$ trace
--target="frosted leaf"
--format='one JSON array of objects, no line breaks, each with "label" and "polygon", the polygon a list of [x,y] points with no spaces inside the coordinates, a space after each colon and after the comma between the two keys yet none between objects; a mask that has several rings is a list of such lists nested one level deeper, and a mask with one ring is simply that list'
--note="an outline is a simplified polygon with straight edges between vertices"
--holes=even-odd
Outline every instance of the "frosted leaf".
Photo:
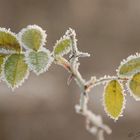
[{"label": "frosted leaf", "polygon": [[53,59],[52,58],[50,53],[49,50],[48,50],[44,48],[43,50],[37,52],[33,51],[30,51],[26,53],[26,61],[30,69],[34,71],[33,72],[37,74],[38,75],[44,72],[49,68],[51,64]]},{"label": "frosted leaf", "polygon": [[107,86],[105,87],[103,100],[106,113],[113,119],[116,120],[120,117],[124,108],[125,103],[125,99],[122,86],[121,85],[117,80],[110,80],[112,81],[108,82]]},{"label": "frosted leaf", "polygon": [[139,72],[134,75],[133,76],[130,80],[128,86],[129,90],[131,94],[136,100],[140,100],[140,72]]},{"label": "frosted leaf", "polygon": [[8,30],[4,28],[0,28],[0,50],[6,50],[10,51],[19,52],[21,51],[21,48],[18,40],[16,35],[12,32],[11,32],[9,28]]},{"label": "frosted leaf", "polygon": [[13,89],[14,89],[20,85],[24,82],[24,79],[26,79],[29,73],[28,69],[28,65],[25,63],[24,56],[23,54],[14,54],[10,55],[5,61],[4,68],[4,79],[8,85],[9,86]]},{"label": "frosted leaf", "polygon": [[68,38],[62,38],[58,41],[57,42],[54,49],[54,56],[62,56],[68,53],[69,53],[69,52],[71,49],[71,40]]},{"label": "frosted leaf", "polygon": [[130,77],[137,72],[140,71],[140,56],[137,52],[137,54],[133,56],[129,56],[127,59],[122,61],[120,65],[118,70],[117,70],[119,78],[120,77],[125,78]]},{"label": "frosted leaf", "polygon": [[59,38],[61,39],[57,41],[54,47],[54,48],[53,52],[54,56],[62,56],[70,52],[72,46],[72,42],[70,36],[69,35],[65,35],[61,38]]},{"label": "frosted leaf", "polygon": [[22,29],[20,33],[19,34],[19,40],[22,45],[25,49],[30,49],[36,51],[37,51],[44,45],[45,45],[47,35],[46,34],[44,30],[40,27],[36,25],[30,25],[26,27],[27,28]]}]

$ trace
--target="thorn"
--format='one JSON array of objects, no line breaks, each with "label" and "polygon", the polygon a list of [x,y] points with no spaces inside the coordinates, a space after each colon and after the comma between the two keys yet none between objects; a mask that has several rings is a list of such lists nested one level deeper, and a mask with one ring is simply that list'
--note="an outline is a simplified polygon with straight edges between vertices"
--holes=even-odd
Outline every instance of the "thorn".
[{"label": "thorn", "polygon": [[70,74],[67,80],[67,85],[71,85],[70,84],[74,76],[73,74]]}]

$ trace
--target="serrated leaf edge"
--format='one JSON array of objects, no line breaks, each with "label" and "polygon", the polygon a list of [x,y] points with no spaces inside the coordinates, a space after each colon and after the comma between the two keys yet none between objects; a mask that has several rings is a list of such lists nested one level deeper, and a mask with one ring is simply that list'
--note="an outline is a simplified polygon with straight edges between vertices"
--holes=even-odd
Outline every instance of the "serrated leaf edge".
[{"label": "serrated leaf edge", "polygon": [[[19,51],[22,51],[22,46],[21,48],[20,44],[17,34],[11,31],[10,28],[8,29],[0,27],[0,33],[2,31],[3,32],[11,34],[14,38],[15,36],[15,38],[19,44],[21,50]],[[1,53],[4,53],[2,52],[3,50],[5,54],[6,50],[8,52],[17,53],[17,51],[5,49],[3,48],[0,49]]]},{"label": "serrated leaf edge", "polygon": [[[105,99],[104,101],[105,97],[105,90],[107,86],[109,83],[109,82],[113,81],[111,80],[109,81],[108,81],[104,87],[103,96],[102,100],[104,109],[105,113],[106,111],[107,116],[108,116],[116,122],[119,118],[123,116],[123,112],[125,108],[126,102],[125,95],[126,97],[125,91],[123,87],[123,85],[119,80],[115,80],[118,81],[122,89],[123,99],[123,103],[121,111],[118,117],[116,118],[112,116],[109,114],[105,105]],[[114,80],[114,79],[113,78],[113,80]]]},{"label": "serrated leaf edge", "polygon": [[1,76],[2,81],[3,81],[7,84],[8,88],[12,89],[13,92],[16,88],[17,88],[21,86],[25,81],[27,78],[28,80],[29,74],[29,67],[26,74],[24,78],[23,77],[23,81],[22,79],[18,84],[13,87],[11,85],[6,79],[4,71],[5,64],[7,60],[12,54],[10,55],[6,57],[5,56],[4,62],[2,66],[2,78]]},{"label": "serrated leaf edge", "polygon": [[[127,58],[122,60],[118,68],[117,70],[116,68],[117,75],[118,77],[125,78],[130,78],[132,76],[128,76],[120,75],[119,72],[122,66],[128,62],[129,61],[133,59],[139,58],[140,57],[140,53],[136,53],[135,55],[131,55],[127,57]],[[140,70],[136,70],[135,69],[134,74],[140,71]]]},{"label": "serrated leaf edge", "polygon": [[47,41],[46,42],[47,35],[45,30],[43,30],[40,26],[33,24],[35,25],[29,25],[21,30],[18,34],[18,39],[21,45],[21,47],[22,45],[24,49],[25,48],[27,50],[32,50],[32,49],[26,46],[22,41],[22,35],[27,31],[31,29],[35,29],[39,31],[41,34],[42,38],[41,42],[41,46],[40,46],[39,50],[44,46]]},{"label": "serrated leaf edge", "polygon": [[53,56],[62,56],[68,53],[69,53],[70,49],[71,51],[72,45],[69,46],[71,47],[65,48],[65,50],[64,50],[60,53],[56,55],[55,53],[54,55],[54,51],[56,47],[57,49],[57,45],[61,42],[67,39],[70,39],[70,37],[65,34],[65,35],[58,40],[56,42],[53,48]]},{"label": "serrated leaf edge", "polygon": [[17,54],[17,52],[13,50],[6,49],[0,48],[0,54]]},{"label": "serrated leaf edge", "polygon": [[33,51],[31,50],[29,50],[25,52],[25,60],[29,67],[37,76],[47,71],[51,65],[54,59],[54,58],[51,57],[51,54],[49,50],[45,48],[41,47],[43,48],[37,52],[37,53],[42,51],[47,53],[49,57],[47,58],[49,58],[48,63],[44,69],[43,69],[39,72],[38,73],[30,63],[29,58],[28,60],[28,55],[31,54],[29,53]]}]

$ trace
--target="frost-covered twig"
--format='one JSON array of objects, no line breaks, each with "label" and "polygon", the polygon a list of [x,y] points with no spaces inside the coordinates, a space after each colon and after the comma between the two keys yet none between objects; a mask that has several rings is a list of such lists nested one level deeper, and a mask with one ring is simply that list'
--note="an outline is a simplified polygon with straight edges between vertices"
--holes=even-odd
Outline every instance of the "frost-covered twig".
[{"label": "frost-covered twig", "polygon": [[[89,110],[88,109],[87,105],[88,101],[88,92],[90,92],[89,87],[89,86],[93,86],[95,81],[95,77],[92,77],[91,80],[87,81],[82,77],[78,69],[80,64],[78,61],[78,59],[81,55],[82,56],[85,54],[88,56],[90,56],[85,53],[82,54],[81,51],[79,56],[79,53],[75,37],[76,34],[75,34],[74,30],[70,29],[69,32],[66,32],[70,35],[72,42],[72,49],[70,61],[67,61],[67,60],[63,58],[59,58],[58,61],[56,59],[56,63],[60,64],[61,65],[70,72],[73,77],[78,85],[80,89],[81,92],[80,97],[80,104],[75,106],[76,112],[82,115],[86,118],[86,123],[87,121],[86,127],[89,132],[97,136],[99,140],[103,140],[103,134],[104,130],[107,134],[110,134],[111,132],[111,130],[107,125],[103,124],[102,117],[98,115],[96,115]],[[94,131],[96,128],[96,132]],[[93,126],[90,126],[91,125]]]}]

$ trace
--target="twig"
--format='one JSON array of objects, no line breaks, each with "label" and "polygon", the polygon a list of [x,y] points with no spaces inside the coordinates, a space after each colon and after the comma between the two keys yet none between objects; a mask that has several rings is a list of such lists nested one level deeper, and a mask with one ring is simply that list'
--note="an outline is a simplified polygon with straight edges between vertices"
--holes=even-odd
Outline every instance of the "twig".
[{"label": "twig", "polygon": [[[93,86],[99,83],[97,82],[102,82],[101,80],[96,81],[95,79],[97,78],[93,77],[92,76],[91,80],[87,81],[82,77],[78,69],[79,68],[79,64],[78,59],[81,55],[81,57],[86,54],[88,57],[87,53],[82,53],[78,51],[75,36],[76,35],[74,31],[73,30],[69,30],[68,34],[70,35],[72,42],[72,47],[71,56],[69,61],[62,57],[60,57],[56,59],[56,63],[62,66],[63,67],[72,75],[79,87],[81,92],[80,96],[80,100],[79,105],[77,105],[75,106],[76,112],[82,115],[86,118],[86,127],[89,132],[97,136],[98,138],[98,140],[103,140],[103,132],[105,132],[108,134],[112,133],[111,132],[111,130],[107,125],[103,124],[102,117],[98,115],[96,115],[89,110],[88,109],[87,105],[88,101],[88,94],[90,91],[91,87],[95,87]],[[104,79],[105,81],[110,79]],[[96,133],[95,131],[96,129]]]}]

